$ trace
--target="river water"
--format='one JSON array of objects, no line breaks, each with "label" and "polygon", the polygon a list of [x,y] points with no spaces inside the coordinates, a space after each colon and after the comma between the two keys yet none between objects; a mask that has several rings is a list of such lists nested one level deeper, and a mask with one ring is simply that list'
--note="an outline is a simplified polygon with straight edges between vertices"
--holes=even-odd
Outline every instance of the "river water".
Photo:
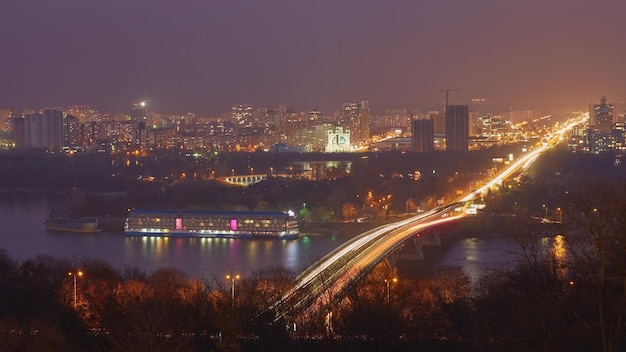
[{"label": "river water", "polygon": [[[272,267],[283,267],[299,272],[349,239],[348,236],[306,235],[297,240],[288,241],[235,239],[126,237],[121,233],[107,233],[85,234],[46,231],[43,221],[53,210],[61,209],[66,202],[65,196],[54,196],[11,194],[0,194],[0,249],[5,249],[12,258],[21,261],[41,255],[46,255],[58,258],[72,258],[77,260],[85,258],[99,258],[120,270],[129,267],[135,267],[148,273],[164,267],[175,267],[195,278],[208,278],[214,275],[220,277],[233,271],[245,276],[257,270]],[[425,261],[414,264],[422,270],[432,270],[440,266],[459,266],[474,279],[486,268],[493,267],[507,261],[513,246],[510,240],[502,238],[468,238],[442,241],[442,247],[425,247]]]}]

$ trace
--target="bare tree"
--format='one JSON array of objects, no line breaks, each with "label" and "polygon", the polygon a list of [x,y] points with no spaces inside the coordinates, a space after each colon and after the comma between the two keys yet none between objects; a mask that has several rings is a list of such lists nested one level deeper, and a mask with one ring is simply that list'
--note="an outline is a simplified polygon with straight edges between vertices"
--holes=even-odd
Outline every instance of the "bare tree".
[{"label": "bare tree", "polygon": [[[624,328],[624,318],[626,314],[626,186],[622,183],[589,183],[582,183],[577,190],[569,193],[571,206],[567,215],[576,226],[566,236],[569,250],[573,259],[571,267],[573,292],[580,295],[585,289],[588,300],[581,305],[571,307],[582,325],[594,335],[597,327],[603,351],[607,352],[620,351],[624,347],[620,345]],[[590,315],[589,305],[594,307],[596,315]]]}]

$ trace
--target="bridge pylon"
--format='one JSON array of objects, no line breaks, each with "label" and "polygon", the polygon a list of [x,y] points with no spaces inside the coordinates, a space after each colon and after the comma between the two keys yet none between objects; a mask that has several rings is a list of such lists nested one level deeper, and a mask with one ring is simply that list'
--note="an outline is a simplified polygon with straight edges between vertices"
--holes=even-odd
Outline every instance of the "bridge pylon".
[{"label": "bridge pylon", "polygon": [[397,250],[390,253],[385,258],[382,262],[385,267],[390,271],[391,271],[395,270],[398,259],[400,254],[400,250]]},{"label": "bridge pylon", "polygon": [[396,260],[407,261],[423,261],[424,259],[423,246],[441,246],[440,230],[435,228],[420,233],[408,239],[399,250],[397,255]]},{"label": "bridge pylon", "polygon": [[423,240],[422,236],[417,236],[417,235],[408,239],[399,250],[398,259],[402,261],[424,261],[424,256],[422,247],[423,245]]}]

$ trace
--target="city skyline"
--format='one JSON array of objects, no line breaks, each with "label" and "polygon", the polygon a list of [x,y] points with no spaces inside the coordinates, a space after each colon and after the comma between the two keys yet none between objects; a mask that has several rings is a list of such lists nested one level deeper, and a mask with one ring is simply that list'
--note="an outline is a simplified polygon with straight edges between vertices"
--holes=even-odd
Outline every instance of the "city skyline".
[{"label": "city skyline", "polygon": [[[418,3],[361,1],[295,3],[286,1],[252,2],[145,0],[91,3],[75,0],[12,2],[0,5],[0,32],[10,34],[3,38],[5,53],[0,59],[0,107],[30,107],[88,105],[102,111],[116,112],[127,111],[134,102],[149,99],[152,109],[159,111],[213,113],[228,111],[233,103],[272,106],[286,103],[298,110],[316,108],[327,111],[340,108],[342,103],[358,99],[369,99],[376,111],[381,107],[441,104],[444,99],[441,89],[461,89],[450,94],[450,104],[467,104],[474,98],[486,98],[490,103],[557,105],[584,107],[604,96],[618,103],[625,99],[624,86],[626,72],[620,67],[626,58],[626,49],[618,45],[626,28],[626,4],[619,2],[564,1],[509,3],[494,1],[462,2],[443,1]],[[595,11],[601,14],[594,22],[589,20]]]}]

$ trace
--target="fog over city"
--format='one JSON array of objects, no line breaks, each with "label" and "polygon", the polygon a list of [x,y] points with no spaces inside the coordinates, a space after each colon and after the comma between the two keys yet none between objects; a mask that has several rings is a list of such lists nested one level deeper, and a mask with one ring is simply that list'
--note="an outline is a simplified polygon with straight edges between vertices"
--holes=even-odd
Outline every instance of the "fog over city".
[{"label": "fog over city", "polygon": [[624,100],[626,49],[622,42],[626,27],[626,2],[577,0],[480,1],[372,1],[368,0],[320,1],[113,0],[107,1],[63,0],[35,0],[31,1],[5,1],[0,4],[0,38],[3,53],[0,57],[0,107],[32,107],[89,105],[102,111],[126,111],[136,100],[150,100],[151,108],[158,111],[213,113],[227,111],[233,103],[269,106],[288,104],[297,109],[317,108],[329,111],[352,99],[370,99],[374,110],[392,106],[412,107],[443,102],[442,89],[461,89],[451,96],[450,103],[467,104],[474,98],[484,98],[495,104],[524,106],[557,105],[583,108],[603,95],[618,103]]}]

